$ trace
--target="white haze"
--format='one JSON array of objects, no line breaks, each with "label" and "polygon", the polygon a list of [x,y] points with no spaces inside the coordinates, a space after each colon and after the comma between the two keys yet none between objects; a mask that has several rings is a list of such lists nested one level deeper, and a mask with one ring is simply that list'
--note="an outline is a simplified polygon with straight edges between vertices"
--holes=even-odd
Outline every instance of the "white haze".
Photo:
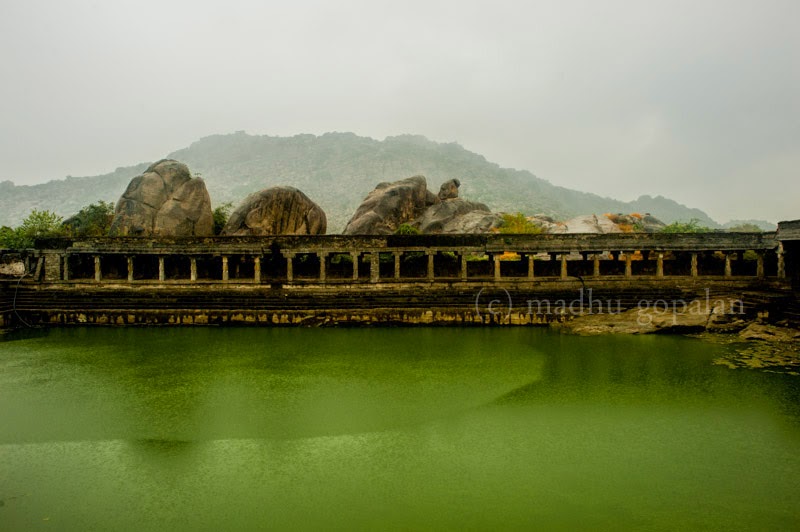
[{"label": "white haze", "polygon": [[343,130],[377,138],[404,133],[422,134],[436,141],[455,141],[503,166],[527,169],[556,184],[630,201],[642,194],[663,195],[705,210],[720,222],[731,218],[800,219],[800,30],[800,1],[596,1],[508,2],[360,1],[314,2],[27,1],[0,0],[0,179],[27,185],[71,175],[101,174],[120,166],[156,159],[205,135],[243,130],[253,134],[289,135]]}]

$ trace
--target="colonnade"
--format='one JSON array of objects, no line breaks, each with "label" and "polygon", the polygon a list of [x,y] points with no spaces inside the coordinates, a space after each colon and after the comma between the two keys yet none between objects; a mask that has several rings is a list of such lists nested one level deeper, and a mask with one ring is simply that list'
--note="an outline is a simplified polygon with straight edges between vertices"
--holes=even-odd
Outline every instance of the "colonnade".
[{"label": "colonnade", "polygon": [[56,269],[61,281],[92,280],[99,283],[105,280],[161,282],[173,281],[206,282],[308,282],[324,284],[334,282],[417,282],[486,280],[499,281],[567,280],[579,277],[618,279],[715,276],[724,278],[737,276],[786,278],[786,269],[782,245],[775,250],[698,251],[672,250],[556,251],[502,250],[492,251],[464,248],[425,248],[346,250],[340,249],[280,250],[276,253],[261,251],[224,254],[154,253],[121,254],[86,251],[65,253],[45,259],[63,261]]}]

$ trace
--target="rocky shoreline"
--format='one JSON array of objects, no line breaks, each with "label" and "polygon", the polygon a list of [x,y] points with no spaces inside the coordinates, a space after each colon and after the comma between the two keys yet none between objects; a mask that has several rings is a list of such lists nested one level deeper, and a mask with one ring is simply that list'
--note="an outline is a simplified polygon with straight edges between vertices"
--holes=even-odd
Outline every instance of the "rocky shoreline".
[{"label": "rocky shoreline", "polygon": [[747,317],[738,313],[735,300],[716,301],[714,306],[704,312],[693,312],[691,308],[703,310],[700,302],[693,302],[676,312],[657,308],[633,309],[616,314],[589,314],[577,316],[570,320],[550,325],[565,333],[585,336],[609,334],[681,334],[705,341],[729,346],[729,353],[716,359],[712,363],[734,369],[748,369],[800,376],[800,329],[785,321],[773,323],[765,316]]}]

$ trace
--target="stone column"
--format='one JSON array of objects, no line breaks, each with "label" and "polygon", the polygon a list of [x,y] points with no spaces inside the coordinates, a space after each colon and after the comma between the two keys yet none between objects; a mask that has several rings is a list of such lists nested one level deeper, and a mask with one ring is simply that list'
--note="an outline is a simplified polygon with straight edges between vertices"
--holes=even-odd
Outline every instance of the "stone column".
[{"label": "stone column", "polygon": [[528,254],[527,259],[528,257],[528,265],[527,276],[528,280],[533,280],[534,278],[535,273],[534,268],[535,258],[534,254]]},{"label": "stone column", "polygon": [[163,256],[159,256],[158,258],[159,276],[159,281],[161,282],[165,281],[165,257]]},{"label": "stone column", "polygon": [[660,252],[657,253],[656,278],[657,277],[664,277],[664,253]]},{"label": "stone column", "polygon": [[783,243],[779,242],[778,246],[777,255],[777,276],[779,279],[783,279],[786,277],[785,264],[785,253]]},{"label": "stone column", "polygon": [[594,254],[593,257],[593,276],[596,277],[600,277],[600,259],[598,254]]},{"label": "stone column", "polygon": [[254,281],[257,285],[261,283],[261,256],[255,256],[253,260],[254,260]]},{"label": "stone column", "polygon": [[134,280],[134,263],[133,258],[132,256],[128,256],[126,257],[127,267],[127,281],[129,282],[133,282]]},{"label": "stone column", "polygon": [[500,254],[496,253],[492,255],[494,263],[494,279],[497,281],[501,280],[501,273]]},{"label": "stone column", "polygon": [[427,278],[430,282],[434,280],[434,264],[435,256],[436,252],[426,251],[427,257]]},{"label": "stone column", "polygon": [[359,252],[351,252],[352,265],[353,269],[352,276],[352,280],[358,280],[359,274]]},{"label": "stone column", "polygon": [[194,282],[197,281],[197,258],[195,257],[190,257],[190,281]]},{"label": "stone column", "polygon": [[228,281],[229,279],[229,275],[228,256],[224,256],[220,257],[222,258],[222,281]]},{"label": "stone column", "polygon": [[394,277],[396,280],[400,278],[401,270],[401,258],[402,252],[394,251],[393,253],[394,257]]},{"label": "stone column", "polygon": [[466,281],[468,278],[468,270],[467,255],[465,251],[460,252],[460,277],[462,281]]},{"label": "stone column", "polygon": [[698,260],[698,255],[695,251],[691,255],[691,276],[694,277],[698,277],[699,275]]},{"label": "stone column", "polygon": [[316,252],[319,259],[319,281],[322,283],[326,283],[327,279],[326,277],[327,273],[326,271],[327,261],[328,252]]},{"label": "stone column", "polygon": [[724,276],[727,277],[731,277],[732,275],[731,254],[732,253],[725,253],[725,257]]},{"label": "stone column", "polygon": [[627,278],[631,278],[632,276],[632,252],[626,250],[625,255],[625,277]]},{"label": "stone column", "polygon": [[64,262],[63,271],[63,280],[65,281],[69,281],[70,279],[69,262],[69,255],[65,254],[63,258]]},{"label": "stone column", "polygon": [[379,256],[379,252],[373,251],[370,257],[370,283],[378,283],[380,276],[380,271]]},{"label": "stone column", "polygon": [[[44,280],[50,282],[60,282],[62,279],[62,258],[60,254],[55,252],[43,252],[40,258],[39,263],[41,267],[37,266],[37,270],[44,269]],[[37,280],[40,277],[36,276]]]},{"label": "stone column", "polygon": [[760,250],[757,254],[757,269],[756,276],[759,278],[765,278],[764,257],[764,252]]},{"label": "stone column", "polygon": [[562,252],[561,257],[561,265],[560,278],[563,280],[567,279],[568,277],[567,254]]},{"label": "stone column", "polygon": [[102,278],[101,259],[99,255],[94,255],[94,280],[97,282],[101,282]]},{"label": "stone column", "polygon": [[286,278],[288,283],[292,283],[294,278],[293,273],[293,258],[295,257],[295,253],[291,252],[282,252],[282,254],[286,260]]}]

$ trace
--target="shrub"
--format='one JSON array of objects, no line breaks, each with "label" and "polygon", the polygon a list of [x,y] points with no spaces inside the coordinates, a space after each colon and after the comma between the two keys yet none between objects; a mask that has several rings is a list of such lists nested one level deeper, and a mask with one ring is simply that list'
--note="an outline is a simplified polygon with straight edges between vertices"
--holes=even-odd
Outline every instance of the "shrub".
[{"label": "shrub", "polygon": [[404,223],[399,226],[395,232],[396,235],[416,235],[421,234],[420,230],[413,226],[406,223]]},{"label": "shrub", "polygon": [[542,232],[542,228],[537,225],[533,222],[527,219],[524,214],[518,212],[514,214],[510,214],[506,213],[502,214],[502,223],[499,229],[499,233],[510,234],[538,234]]},{"label": "shrub", "polygon": [[674,222],[662,228],[660,232],[665,233],[702,233],[711,232],[710,228],[700,225],[699,219],[694,218],[687,222]]}]

